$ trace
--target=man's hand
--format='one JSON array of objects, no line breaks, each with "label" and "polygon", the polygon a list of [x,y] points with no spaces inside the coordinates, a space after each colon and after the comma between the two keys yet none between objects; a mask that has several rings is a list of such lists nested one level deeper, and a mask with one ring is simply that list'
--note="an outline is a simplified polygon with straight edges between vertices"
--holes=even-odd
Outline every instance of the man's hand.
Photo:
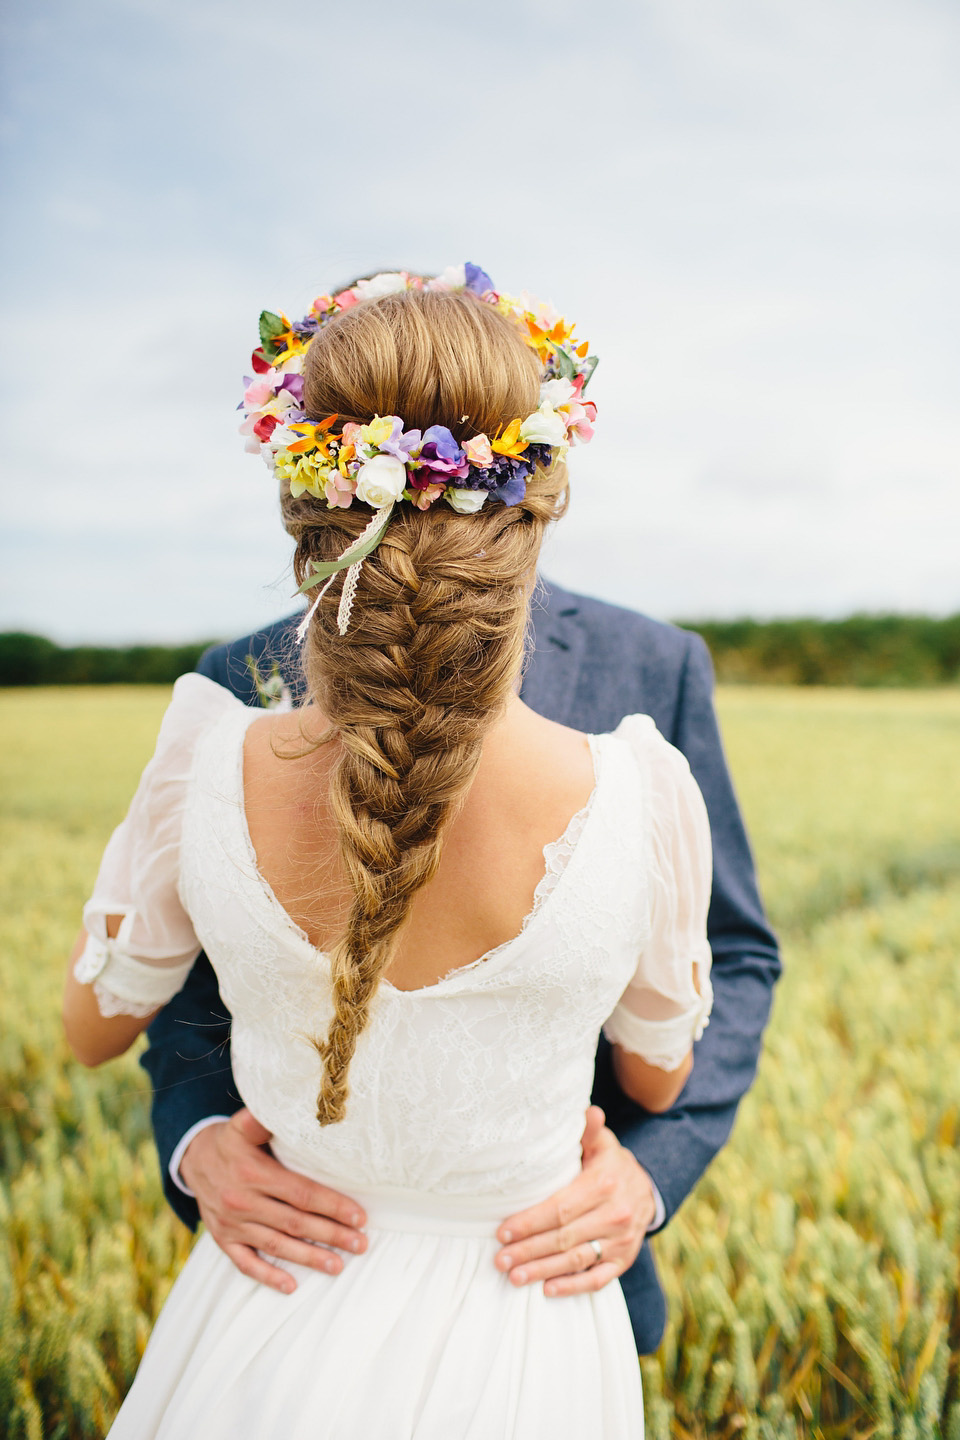
[{"label": "man's hand", "polygon": [[[548,1297],[599,1290],[634,1264],[656,1210],[651,1178],[606,1126],[603,1110],[590,1106],[582,1139],[582,1167],[580,1175],[569,1185],[539,1205],[506,1219],[496,1234],[505,1248],[498,1253],[495,1264],[518,1286],[543,1280]],[[601,1243],[602,1259],[598,1260],[590,1241]]]},{"label": "man's hand", "polygon": [[334,1246],[357,1254],[366,1249],[367,1239],[357,1228],[367,1222],[362,1209],[348,1197],[286,1169],[263,1148],[271,1135],[244,1107],[225,1122],[213,1124],[198,1132],[186,1149],[180,1167],[181,1175],[196,1197],[201,1217],[215,1241],[241,1272],[262,1283],[289,1294],[297,1288],[291,1273],[263,1259],[257,1251],[336,1275],[343,1269],[343,1259],[325,1247]]}]

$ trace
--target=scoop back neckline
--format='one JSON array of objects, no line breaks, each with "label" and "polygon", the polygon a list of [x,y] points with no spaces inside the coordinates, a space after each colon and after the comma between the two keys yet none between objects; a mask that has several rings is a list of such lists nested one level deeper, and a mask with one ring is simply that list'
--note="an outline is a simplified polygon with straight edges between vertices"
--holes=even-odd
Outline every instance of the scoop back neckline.
[{"label": "scoop back neckline", "polygon": [[[534,890],[532,905],[515,934],[475,959],[448,972],[429,985],[410,988],[397,987],[384,977],[378,987],[394,996],[429,996],[452,987],[459,979],[477,971],[491,974],[492,962],[501,962],[511,950],[529,937],[536,924],[551,907],[551,901],[560,890],[580,850],[597,808],[596,803],[604,771],[603,743],[610,736],[583,732],[588,742],[594,770],[594,785],[586,801],[570,818],[561,835],[545,844],[542,851],[544,871]],[[330,953],[314,945],[282,904],[261,870],[247,821],[243,772],[246,731],[255,719],[263,718],[263,713],[245,705],[237,697],[233,697],[242,711],[234,767],[236,810],[242,846],[259,894],[288,936],[310,952],[312,956],[329,964]],[[575,828],[579,832],[572,841],[565,863],[552,886],[543,893],[543,887],[551,879],[550,852],[565,845]]]}]

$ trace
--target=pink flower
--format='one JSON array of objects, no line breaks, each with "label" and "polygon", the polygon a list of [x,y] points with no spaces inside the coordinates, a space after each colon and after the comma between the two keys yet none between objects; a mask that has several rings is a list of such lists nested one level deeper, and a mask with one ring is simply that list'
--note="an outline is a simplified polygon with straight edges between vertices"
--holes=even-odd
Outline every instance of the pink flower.
[{"label": "pink flower", "polygon": [[592,438],[597,409],[596,405],[590,401],[575,403],[569,406],[568,433],[575,434],[581,443],[586,443]]},{"label": "pink flower", "polygon": [[359,442],[359,433],[362,427],[358,424],[353,422],[349,422],[343,426],[342,433],[342,441],[345,446],[350,445],[356,447]]},{"label": "pink flower", "polygon": [[[251,380],[244,392],[243,403],[245,411],[261,410],[274,396],[274,389],[271,378],[264,377]],[[267,372],[272,376],[273,372]]]},{"label": "pink flower", "polygon": [[444,493],[445,485],[431,483],[424,488],[411,490],[410,497],[415,505],[422,510],[426,510]]},{"label": "pink flower", "polygon": [[470,464],[478,468],[485,468],[492,464],[494,458],[492,449],[488,438],[484,433],[465,442],[463,447]]},{"label": "pink flower", "polygon": [[326,479],[324,483],[324,493],[329,508],[349,508],[352,502],[355,486],[355,480],[351,477],[344,477],[337,471],[333,471]]},{"label": "pink flower", "polygon": [[354,289],[349,289],[339,293],[334,298],[334,303],[337,309],[342,312],[357,304],[360,298]]}]

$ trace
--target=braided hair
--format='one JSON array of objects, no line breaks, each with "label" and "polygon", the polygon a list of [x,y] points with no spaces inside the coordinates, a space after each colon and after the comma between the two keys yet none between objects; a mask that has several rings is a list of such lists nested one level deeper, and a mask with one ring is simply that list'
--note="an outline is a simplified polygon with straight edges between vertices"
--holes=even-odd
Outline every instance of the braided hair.
[{"label": "braided hair", "polygon": [[[460,515],[441,503],[424,512],[409,504],[397,505],[383,540],[362,567],[352,625],[344,637],[336,629],[336,593],[324,597],[309,627],[303,656],[308,689],[339,743],[330,794],[342,861],[351,891],[348,919],[332,953],[333,1015],[328,1034],[313,1041],[324,1064],[316,1118],[325,1126],[345,1115],[348,1070],[374,996],[414,897],[437,872],[445,831],[475,776],[485,732],[502,712],[522,666],[529,598],[544,530],[566,507],[566,470],[561,461],[530,476],[524,500],[511,508],[492,500],[474,515]],[[375,414],[400,414],[409,428],[446,424],[458,439],[477,432],[496,434],[511,417],[536,409],[540,365],[514,324],[468,292],[410,291],[355,305],[315,337],[305,361],[305,404],[308,414],[364,422]],[[311,560],[332,560],[370,519],[363,507],[329,509],[317,499],[282,497],[284,523],[296,542],[294,569],[299,582],[309,573]]]}]

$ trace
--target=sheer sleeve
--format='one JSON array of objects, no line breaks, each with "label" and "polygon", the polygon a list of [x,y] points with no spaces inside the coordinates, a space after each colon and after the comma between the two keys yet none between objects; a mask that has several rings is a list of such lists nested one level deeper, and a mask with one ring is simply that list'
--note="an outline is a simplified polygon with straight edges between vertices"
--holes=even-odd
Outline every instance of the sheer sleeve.
[{"label": "sheer sleeve", "polygon": [[[73,970],[78,982],[92,984],[101,1014],[145,1016],[160,1008],[180,990],[201,948],[178,893],[182,818],[196,744],[205,727],[229,705],[238,704],[228,692],[199,675],[187,675],[176,682],[173,697],[163,719],[154,756],[146,767],[126,816],[108,842],[92,894],[82,913],[89,939]],[[111,914],[123,917],[116,938],[108,938],[106,920]]]},{"label": "sheer sleeve", "polygon": [[676,1070],[708,1022],[713,999],[710,972],[712,958],[706,930],[712,879],[712,857],[709,822],[704,802],[684,756],[663,738],[648,717],[630,716],[616,732],[631,746],[644,778],[648,832],[649,937],[640,954],[635,973],[604,1029],[607,1039],[663,1070]]}]

